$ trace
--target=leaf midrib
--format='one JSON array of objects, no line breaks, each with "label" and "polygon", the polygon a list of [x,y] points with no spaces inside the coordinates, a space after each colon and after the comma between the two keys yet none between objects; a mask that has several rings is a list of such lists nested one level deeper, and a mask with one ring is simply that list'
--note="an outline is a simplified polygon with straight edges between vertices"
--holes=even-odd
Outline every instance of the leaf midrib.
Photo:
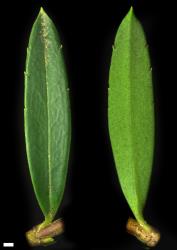
[{"label": "leaf midrib", "polygon": [[[133,19],[132,12],[130,17],[129,34],[129,39],[130,43],[129,48],[130,52],[129,53],[130,62],[129,73],[130,92],[130,103],[129,101],[130,107],[130,131],[131,129],[130,138],[132,147],[133,161],[134,162],[134,157],[135,153],[134,148],[134,134],[132,130],[132,123],[133,125],[132,118],[132,112],[133,114],[132,107],[133,107],[132,100],[132,82],[131,78],[132,72],[132,58],[131,60],[132,54],[132,48],[133,46],[131,40],[132,40],[133,26]],[[138,212],[138,216],[140,215],[141,217],[142,210],[141,212],[140,203],[140,198],[138,193],[139,187],[138,188],[137,174],[136,165],[135,167],[136,162],[131,165],[133,165],[134,182],[135,184],[135,191],[137,198],[137,204]]]},{"label": "leaf midrib", "polygon": [[49,111],[49,105],[48,87],[47,72],[46,68],[48,63],[47,59],[48,57],[47,46],[47,42],[46,38],[48,34],[47,35],[47,31],[48,31],[44,14],[42,12],[41,17],[41,33],[42,39],[44,43],[44,56],[45,68],[44,66],[45,72],[45,77],[46,93],[47,101],[46,99],[47,105],[47,151],[48,165],[47,163],[48,169],[48,177],[49,197],[49,210],[51,213],[51,201],[52,191],[51,174],[51,166],[50,149],[50,128],[49,130],[50,125],[49,116],[50,118]]}]

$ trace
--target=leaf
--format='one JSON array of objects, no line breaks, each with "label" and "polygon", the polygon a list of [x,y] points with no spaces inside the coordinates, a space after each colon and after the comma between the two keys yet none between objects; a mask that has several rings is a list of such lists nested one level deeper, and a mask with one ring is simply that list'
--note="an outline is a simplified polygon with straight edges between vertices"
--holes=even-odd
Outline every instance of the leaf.
[{"label": "leaf", "polygon": [[67,172],[69,153],[71,132],[70,119],[70,111],[68,87],[68,81],[60,41],[57,32],[53,23],[41,7],[40,12],[32,28],[27,53],[25,80],[25,108],[24,112],[25,120],[25,127],[26,149],[30,172],[35,193],[41,209],[47,221],[51,222],[54,217],[61,202],[63,195]]},{"label": "leaf", "polygon": [[121,186],[126,199],[136,218],[139,222],[144,223],[143,214],[143,210],[147,196],[149,185],[153,158],[154,140],[154,112],[152,83],[150,63],[146,41],[141,25],[134,15],[132,7],[129,12],[123,20],[118,30],[113,48],[109,79],[108,115],[109,121],[109,128],[110,136],[114,158]]}]

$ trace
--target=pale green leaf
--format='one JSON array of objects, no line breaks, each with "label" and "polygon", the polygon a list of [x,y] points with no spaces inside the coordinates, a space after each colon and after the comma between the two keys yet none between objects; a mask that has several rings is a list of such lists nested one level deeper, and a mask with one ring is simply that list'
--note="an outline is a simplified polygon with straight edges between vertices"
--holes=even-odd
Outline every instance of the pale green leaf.
[{"label": "pale green leaf", "polygon": [[117,171],[122,189],[127,201],[138,221],[143,221],[143,210],[147,196],[149,185],[153,158],[154,140],[154,112],[152,83],[150,63],[147,44],[143,30],[141,25],[134,15],[132,7],[129,12],[123,20],[118,30],[113,48],[109,79],[108,115],[109,121],[109,129],[112,148]]},{"label": "pale green leaf", "polygon": [[56,30],[53,23],[41,7],[40,12],[32,28],[27,54],[25,78],[25,128],[26,146],[28,162],[33,185],[38,202],[45,217],[50,221],[53,219],[62,200],[65,184],[67,172],[71,134],[70,127],[70,111],[68,85],[67,75],[63,58],[63,50]]}]

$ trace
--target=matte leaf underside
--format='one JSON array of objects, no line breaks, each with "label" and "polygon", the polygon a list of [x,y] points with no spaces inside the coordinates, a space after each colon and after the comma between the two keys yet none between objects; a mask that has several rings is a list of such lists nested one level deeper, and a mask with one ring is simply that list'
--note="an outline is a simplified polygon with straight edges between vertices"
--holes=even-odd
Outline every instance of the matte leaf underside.
[{"label": "matte leaf underside", "polygon": [[109,79],[108,115],[109,121],[109,130],[113,153],[118,174],[123,192],[136,218],[139,222],[143,222],[143,215],[142,214],[146,199],[149,185],[153,158],[154,140],[154,121],[153,98],[152,84],[150,63],[146,41],[143,30],[139,22],[134,15],[132,8],[131,8],[119,27],[114,44],[111,63]]},{"label": "matte leaf underside", "polygon": [[64,190],[67,171],[70,141],[70,110],[69,103],[68,82],[63,58],[63,54],[57,32],[52,22],[42,8],[33,26],[28,46],[27,55],[25,78],[25,128],[26,146],[28,162],[33,185],[38,202],[44,215],[47,220],[52,221],[60,204]]}]

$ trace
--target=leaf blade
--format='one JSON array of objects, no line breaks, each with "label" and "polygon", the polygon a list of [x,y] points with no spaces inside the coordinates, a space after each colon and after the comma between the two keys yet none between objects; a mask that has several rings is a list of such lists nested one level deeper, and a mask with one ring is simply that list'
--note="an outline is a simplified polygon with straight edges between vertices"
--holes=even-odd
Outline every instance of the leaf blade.
[{"label": "leaf blade", "polygon": [[29,165],[30,172],[34,189],[38,202],[45,217],[49,217],[49,220],[52,220],[60,204],[63,195],[66,178],[68,161],[71,132],[70,123],[70,112],[68,88],[68,82],[62,52],[60,48],[60,42],[54,25],[42,8],[33,26],[29,41],[28,54],[26,63],[25,86],[25,132],[27,156]]},{"label": "leaf blade", "polygon": [[115,41],[111,62],[109,81],[108,111],[110,136],[114,158],[121,186],[128,203],[138,221],[143,221],[143,216],[142,214],[148,191],[152,165],[154,142],[154,120],[152,82],[151,76],[149,55],[143,30],[139,22],[134,15],[132,8],[123,20],[118,30]]}]

